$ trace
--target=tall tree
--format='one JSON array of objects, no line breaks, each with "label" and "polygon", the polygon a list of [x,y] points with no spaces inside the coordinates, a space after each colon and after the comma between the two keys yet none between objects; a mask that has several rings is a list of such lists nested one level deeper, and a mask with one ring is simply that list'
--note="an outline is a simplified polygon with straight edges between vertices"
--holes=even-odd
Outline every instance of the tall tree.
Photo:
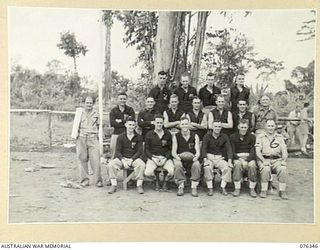
[{"label": "tall tree", "polygon": [[198,16],[195,45],[193,55],[193,59],[191,71],[191,81],[193,86],[197,86],[198,84],[199,75],[201,62],[204,43],[205,37],[206,25],[209,12],[200,12],[199,11]]},{"label": "tall tree", "polygon": [[74,65],[74,69],[75,73],[77,73],[77,69],[76,58],[77,58],[82,54],[84,57],[88,51],[87,46],[84,45],[76,40],[75,34],[68,31],[66,32],[60,33],[60,43],[57,44],[57,47],[65,52],[63,53],[68,56],[73,58]]},{"label": "tall tree", "polygon": [[314,60],[311,62],[305,67],[298,66],[294,68],[291,74],[291,77],[295,78],[297,81],[299,89],[305,93],[306,94],[308,94],[314,91],[314,70],[315,62]]},{"label": "tall tree", "polygon": [[298,41],[305,41],[310,40],[315,38],[315,34],[316,16],[316,12],[315,10],[311,10],[310,13],[311,16],[309,20],[303,22],[303,23],[300,28],[296,33],[300,38]]}]

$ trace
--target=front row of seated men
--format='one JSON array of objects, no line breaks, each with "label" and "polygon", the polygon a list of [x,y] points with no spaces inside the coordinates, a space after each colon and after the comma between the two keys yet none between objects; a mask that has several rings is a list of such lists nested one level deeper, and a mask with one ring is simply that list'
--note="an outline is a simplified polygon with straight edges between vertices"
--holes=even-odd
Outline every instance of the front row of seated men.
[{"label": "front row of seated men", "polygon": [[[256,138],[249,130],[249,122],[245,119],[241,119],[238,126],[238,131],[229,137],[221,132],[221,121],[213,120],[212,129],[204,135],[201,147],[199,136],[194,132],[190,130],[191,124],[188,116],[181,116],[180,121],[180,132],[172,133],[163,128],[164,118],[160,115],[155,115],[153,123],[155,128],[146,133],[143,153],[143,138],[135,131],[136,123],[135,118],[129,117],[125,123],[126,131],[117,138],[115,158],[108,164],[108,171],[111,184],[109,195],[117,191],[116,171],[122,168],[133,169],[135,178],[137,182],[137,192],[143,195],[144,191],[142,187],[144,176],[155,178],[155,190],[168,191],[168,181],[173,178],[178,187],[177,195],[181,197],[184,193],[184,187],[188,174],[190,175],[192,196],[198,196],[197,187],[200,181],[203,165],[204,179],[208,188],[208,195],[213,196],[214,169],[219,169],[221,173],[221,195],[228,195],[226,188],[227,183],[235,182],[233,196],[240,196],[241,182],[244,172],[247,172],[249,183],[249,193],[251,197],[257,197],[255,189],[259,176],[261,184],[260,198],[266,198],[268,186],[272,173],[276,173],[279,181],[279,196],[283,199],[288,199],[286,192],[286,184],[287,174],[286,170],[287,150],[283,137],[275,132],[276,124],[274,120],[267,120],[265,129],[266,133],[260,135]],[[160,186],[160,175],[163,171],[163,184]]]}]

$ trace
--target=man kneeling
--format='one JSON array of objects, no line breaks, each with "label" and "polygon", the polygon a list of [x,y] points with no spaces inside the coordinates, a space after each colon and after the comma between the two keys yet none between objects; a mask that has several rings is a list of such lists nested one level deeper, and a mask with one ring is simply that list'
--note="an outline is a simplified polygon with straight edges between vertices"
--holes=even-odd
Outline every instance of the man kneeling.
[{"label": "man kneeling", "polygon": [[197,190],[197,186],[200,180],[201,168],[200,162],[198,160],[200,156],[200,150],[199,139],[198,135],[190,130],[190,120],[186,117],[182,117],[180,121],[180,125],[181,131],[174,135],[172,139],[172,152],[173,160],[175,167],[175,171],[174,175],[175,177],[175,181],[178,186],[178,190],[177,195],[181,197],[184,193],[184,185],[186,178],[185,170],[190,172],[191,168],[191,192],[192,196],[197,197],[198,195]]},{"label": "man kneeling", "polygon": [[145,193],[142,187],[143,181],[143,175],[145,168],[145,162],[141,159],[143,150],[142,143],[142,136],[135,132],[136,124],[135,118],[129,117],[125,123],[126,131],[120,135],[117,139],[116,146],[115,159],[110,162],[108,167],[109,177],[112,185],[107,193],[111,194],[117,191],[117,185],[116,172],[122,168],[127,169],[133,169],[135,174],[135,178],[137,181],[137,190],[139,194]]},{"label": "man kneeling", "polygon": [[163,169],[164,177],[164,181],[162,187],[163,191],[168,191],[167,185],[167,181],[173,177],[174,171],[174,167],[173,163],[171,159],[172,158],[171,154],[172,140],[171,134],[168,130],[163,130],[163,125],[164,119],[162,115],[155,115],[154,119],[154,123],[155,129],[151,131],[146,134],[145,143],[145,154],[147,158],[145,176],[150,177],[156,177],[155,190],[160,192],[160,176],[161,168]]},{"label": "man kneeling", "polygon": [[251,197],[257,198],[257,195],[255,189],[257,178],[257,167],[255,161],[255,136],[249,132],[249,121],[245,119],[241,119],[239,123],[238,128],[238,132],[231,135],[230,138],[230,142],[232,147],[234,168],[233,171],[233,177],[235,189],[232,195],[236,197],[240,195],[241,183],[242,175],[243,177],[243,172],[247,171],[248,173],[250,193]]}]

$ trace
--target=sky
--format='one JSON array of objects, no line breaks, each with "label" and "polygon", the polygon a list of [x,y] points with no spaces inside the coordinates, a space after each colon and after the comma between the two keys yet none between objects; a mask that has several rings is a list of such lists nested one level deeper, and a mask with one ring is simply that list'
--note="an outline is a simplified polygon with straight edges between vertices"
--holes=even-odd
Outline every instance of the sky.
[{"label": "sky", "polygon": [[[77,40],[87,46],[89,50],[85,57],[80,56],[77,60],[79,74],[95,81],[101,81],[104,64],[104,50],[105,28],[101,21],[101,10],[93,9],[76,9],[9,7],[9,55],[12,63],[17,63],[27,68],[36,70],[42,73],[47,69],[46,64],[53,59],[61,61],[66,68],[73,70],[73,60],[56,47],[59,42],[60,33],[68,30],[75,33]],[[220,15],[218,11],[212,11],[207,22],[207,28],[220,29],[231,27],[246,35],[255,48],[255,52],[258,52],[257,58],[267,57],[276,61],[284,61],[285,70],[281,71],[269,83],[269,91],[273,92],[285,89],[283,80],[290,79],[292,69],[297,66],[307,66],[315,57],[315,40],[299,42],[296,33],[303,21],[309,21],[312,17],[309,10],[252,10],[252,14],[244,19],[244,10],[239,11],[229,11],[232,15],[233,21]],[[132,67],[138,55],[135,47],[126,47],[122,40],[124,36],[124,30],[121,23],[115,20],[111,30],[111,68],[127,78],[135,81],[141,73],[141,67]],[[256,70],[250,70],[246,77],[246,84],[250,86],[262,82],[256,79],[257,74]],[[195,18],[192,23],[193,28],[196,24]]]}]

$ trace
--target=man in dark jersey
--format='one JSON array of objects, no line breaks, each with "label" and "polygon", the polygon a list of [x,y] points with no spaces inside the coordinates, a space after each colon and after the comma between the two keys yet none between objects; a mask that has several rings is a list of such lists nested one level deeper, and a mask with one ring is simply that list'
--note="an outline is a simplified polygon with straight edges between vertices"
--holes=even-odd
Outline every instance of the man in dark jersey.
[{"label": "man in dark jersey", "polygon": [[204,112],[203,113],[200,107],[201,107],[201,102],[200,98],[196,96],[196,97],[193,98],[192,104],[193,108],[192,111],[188,112],[186,115],[186,117],[188,117],[190,121],[190,130],[195,132],[199,137],[200,141],[202,141],[203,137],[206,133],[208,128],[207,119],[207,117]]},{"label": "man in dark jersey", "polygon": [[238,106],[237,106],[239,98],[240,99],[245,100],[248,102],[249,102],[250,90],[244,86],[245,76],[245,74],[243,73],[239,73],[239,74],[235,76],[235,86],[231,87],[230,90],[230,96],[231,112],[235,112],[238,110]]},{"label": "man in dark jersey", "polygon": [[193,96],[194,98],[197,94],[197,92],[195,88],[191,86],[190,85],[190,75],[187,73],[183,73],[181,76],[181,83],[179,87],[174,91],[174,95],[175,94],[178,96],[179,102],[178,108],[186,113],[191,111],[192,109],[192,104]]},{"label": "man in dark jersey", "polygon": [[199,97],[201,100],[204,108],[203,112],[207,113],[216,107],[216,96],[221,94],[221,89],[215,86],[214,83],[215,78],[213,73],[209,73],[207,74],[207,78],[206,80],[207,84],[199,90]]},{"label": "man in dark jersey", "polygon": [[146,102],[145,101],[146,107],[144,111],[139,112],[138,117],[138,126],[142,129],[142,133],[143,141],[145,140],[146,133],[154,129],[154,117],[156,112],[154,109],[155,102],[153,98],[154,97],[147,97]]},{"label": "man in dark jersey", "polygon": [[180,123],[181,131],[174,135],[172,139],[172,152],[173,160],[175,167],[175,181],[178,186],[178,190],[177,195],[181,197],[184,193],[184,186],[186,179],[186,175],[184,171],[191,172],[191,192],[192,196],[197,197],[198,195],[197,191],[197,187],[199,183],[201,171],[201,166],[199,161],[200,153],[200,144],[198,135],[189,129],[190,125],[190,120],[186,117],[182,117]]},{"label": "man in dark jersey", "polygon": [[158,74],[158,81],[157,86],[156,86],[150,91],[148,96],[151,97],[153,97],[155,101],[155,109],[157,113],[163,115],[163,112],[168,108],[169,100],[171,93],[169,89],[167,88],[166,83],[167,77],[167,73],[163,71],[160,71]]},{"label": "man in dark jersey", "polygon": [[235,189],[233,195],[236,197],[240,195],[241,184],[241,180],[243,176],[243,172],[248,172],[249,186],[250,190],[249,192],[251,197],[256,198],[257,196],[255,189],[256,184],[257,180],[257,168],[255,160],[255,136],[249,132],[249,123],[247,119],[241,119],[238,124],[238,131],[230,136],[230,142],[232,147],[233,155],[233,162],[234,166],[233,173],[233,178]]},{"label": "man in dark jersey", "polygon": [[238,127],[240,120],[242,120],[244,119],[248,121],[249,128],[248,129],[249,132],[254,132],[255,126],[255,115],[247,110],[248,106],[248,104],[247,100],[243,99],[239,99],[237,103],[238,110],[232,113],[233,123],[233,129],[234,133],[238,132]]},{"label": "man in dark jersey", "polygon": [[212,110],[209,114],[208,117],[208,125],[209,129],[213,129],[213,121],[215,121],[219,120],[221,123],[221,133],[228,135],[232,134],[233,128],[233,121],[231,112],[226,109],[225,106],[225,97],[221,95],[220,94],[217,98],[217,108]]},{"label": "man in dark jersey", "polygon": [[118,94],[118,105],[111,110],[109,116],[110,121],[110,125],[114,128],[114,131],[111,137],[110,146],[111,155],[111,159],[115,158],[114,157],[117,138],[121,133],[125,132],[126,128],[125,127],[125,122],[128,117],[132,117],[135,118],[135,113],[132,107],[128,106],[127,105],[127,94],[123,92],[122,92]]},{"label": "man in dark jersey", "polygon": [[179,132],[180,126],[180,119],[184,114],[184,112],[178,108],[179,100],[178,101],[178,96],[175,94],[174,94],[170,96],[170,100],[169,109],[164,111],[163,115],[164,119],[164,127],[169,130],[170,130],[171,133],[175,133]]}]

